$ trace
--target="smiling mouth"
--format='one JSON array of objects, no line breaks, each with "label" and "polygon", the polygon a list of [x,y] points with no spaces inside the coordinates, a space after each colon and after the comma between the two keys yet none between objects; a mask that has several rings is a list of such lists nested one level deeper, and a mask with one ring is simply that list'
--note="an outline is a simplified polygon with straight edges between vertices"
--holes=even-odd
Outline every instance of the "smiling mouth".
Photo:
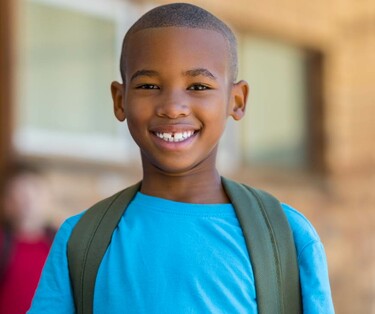
[{"label": "smiling mouth", "polygon": [[168,132],[155,132],[154,134],[159,138],[167,142],[180,142],[186,140],[191,137],[197,132],[195,131],[185,131],[183,132],[174,132],[176,133]]}]

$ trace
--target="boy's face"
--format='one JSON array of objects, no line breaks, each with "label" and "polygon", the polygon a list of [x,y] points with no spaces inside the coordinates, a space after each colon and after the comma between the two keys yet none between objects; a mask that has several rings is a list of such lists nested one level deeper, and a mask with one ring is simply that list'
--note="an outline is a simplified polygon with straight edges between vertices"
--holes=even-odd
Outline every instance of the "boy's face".
[{"label": "boy's face", "polygon": [[112,88],[116,117],[121,121],[127,119],[128,126],[133,138],[140,148],[144,167],[151,166],[169,173],[184,173],[197,167],[215,166],[217,146],[225,127],[226,119],[230,115],[239,120],[244,112],[247,93],[247,85],[244,81],[234,84],[231,80],[227,42],[222,35],[215,31],[176,27],[166,28],[152,28],[139,31],[130,36],[126,50],[125,79],[124,86],[114,81]]}]

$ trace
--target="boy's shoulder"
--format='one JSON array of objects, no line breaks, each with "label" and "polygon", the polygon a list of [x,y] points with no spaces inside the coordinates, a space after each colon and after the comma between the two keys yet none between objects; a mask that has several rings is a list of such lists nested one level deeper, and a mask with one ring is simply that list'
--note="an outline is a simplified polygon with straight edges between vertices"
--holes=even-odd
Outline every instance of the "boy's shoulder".
[{"label": "boy's shoulder", "polygon": [[59,229],[59,233],[66,233],[69,237],[72,231],[80,220],[84,215],[87,211],[88,210],[86,210],[79,213],[69,217],[64,220]]},{"label": "boy's shoulder", "polygon": [[311,222],[300,212],[291,206],[282,202],[281,205],[286,216],[293,234],[293,236],[297,250],[297,256],[307,246],[316,243],[320,243],[321,241],[317,232]]}]

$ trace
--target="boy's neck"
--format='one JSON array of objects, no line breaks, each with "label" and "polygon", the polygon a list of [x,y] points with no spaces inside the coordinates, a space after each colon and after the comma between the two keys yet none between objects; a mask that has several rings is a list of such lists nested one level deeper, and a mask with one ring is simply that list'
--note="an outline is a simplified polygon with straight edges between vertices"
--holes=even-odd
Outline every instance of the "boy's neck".
[{"label": "boy's neck", "polygon": [[198,173],[177,175],[173,175],[159,171],[153,171],[150,174],[148,171],[144,171],[141,192],[145,194],[180,202],[203,204],[209,204],[228,203],[230,202],[223,188],[220,175],[215,168],[211,171],[203,171]]}]

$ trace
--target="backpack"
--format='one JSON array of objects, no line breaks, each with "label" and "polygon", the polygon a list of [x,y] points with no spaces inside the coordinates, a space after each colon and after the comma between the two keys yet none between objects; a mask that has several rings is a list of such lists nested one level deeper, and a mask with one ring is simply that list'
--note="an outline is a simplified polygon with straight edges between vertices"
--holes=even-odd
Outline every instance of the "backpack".
[{"label": "backpack", "polygon": [[[254,274],[258,308],[259,314],[287,314],[302,313],[299,276],[295,245],[290,227],[279,201],[268,193],[222,177],[222,184],[234,208],[244,235]],[[81,218],[73,230],[68,243],[68,264],[77,314],[93,314],[93,301],[95,282],[99,266],[108,246],[110,245],[112,234],[127,207],[141,186],[140,182],[92,206]]]}]

